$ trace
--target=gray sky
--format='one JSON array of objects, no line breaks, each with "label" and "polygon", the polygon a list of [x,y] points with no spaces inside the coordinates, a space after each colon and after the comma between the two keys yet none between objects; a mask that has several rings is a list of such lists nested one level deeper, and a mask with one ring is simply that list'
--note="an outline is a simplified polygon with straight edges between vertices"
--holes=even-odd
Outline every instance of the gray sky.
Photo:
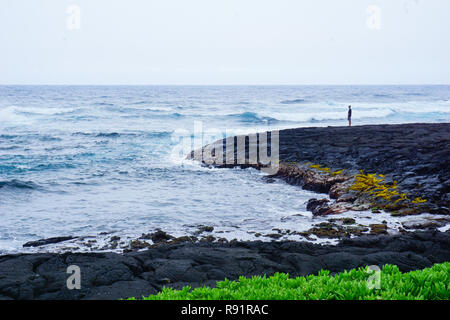
[{"label": "gray sky", "polygon": [[[0,84],[450,84],[450,18],[450,1],[444,0],[232,0],[0,0]],[[79,19],[75,8],[80,8]],[[370,5],[380,9],[379,14]]]}]

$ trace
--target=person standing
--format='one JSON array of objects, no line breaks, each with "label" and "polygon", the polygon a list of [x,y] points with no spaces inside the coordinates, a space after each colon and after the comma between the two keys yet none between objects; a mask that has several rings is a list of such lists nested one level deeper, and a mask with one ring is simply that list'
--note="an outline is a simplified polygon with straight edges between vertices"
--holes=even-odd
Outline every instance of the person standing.
[{"label": "person standing", "polygon": [[352,111],[350,104],[348,107],[348,117],[349,127],[351,127],[351,123]]}]

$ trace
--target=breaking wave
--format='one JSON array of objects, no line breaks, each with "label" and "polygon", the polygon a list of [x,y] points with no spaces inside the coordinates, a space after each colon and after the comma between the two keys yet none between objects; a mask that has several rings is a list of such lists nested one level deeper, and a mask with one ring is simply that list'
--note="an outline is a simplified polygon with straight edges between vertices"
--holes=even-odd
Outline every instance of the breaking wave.
[{"label": "breaking wave", "polygon": [[27,189],[37,189],[39,186],[33,182],[31,181],[23,181],[15,179],[11,180],[3,181],[0,181],[0,188],[8,188]]}]

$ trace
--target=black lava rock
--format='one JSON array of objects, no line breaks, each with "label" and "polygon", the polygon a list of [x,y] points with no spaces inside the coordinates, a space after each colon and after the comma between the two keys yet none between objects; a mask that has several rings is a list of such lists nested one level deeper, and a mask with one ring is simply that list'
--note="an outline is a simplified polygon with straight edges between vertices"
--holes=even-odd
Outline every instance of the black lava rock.
[{"label": "black lava rock", "polygon": [[[23,254],[0,256],[0,299],[115,299],[154,294],[164,286],[179,288],[189,284],[192,288],[210,285],[225,278],[236,280],[239,276],[270,275],[279,272],[289,273],[292,277],[313,274],[324,268],[334,273],[368,265],[396,264],[402,272],[433,266],[434,263],[450,261],[450,232],[428,231],[393,236],[385,235],[368,235],[355,238],[345,238],[335,246],[290,241],[264,242],[259,241],[247,242],[232,241],[224,243],[215,242],[179,243],[173,245],[163,244],[142,251],[123,254],[105,253]],[[81,290],[68,290],[66,284],[68,276],[66,268],[70,265],[77,265],[81,271]]]},{"label": "black lava rock", "polygon": [[75,237],[69,236],[64,236],[62,237],[55,237],[37,240],[38,241],[31,241],[24,244],[23,243],[23,247],[36,247],[51,244],[57,243],[69,240],[75,239]]}]

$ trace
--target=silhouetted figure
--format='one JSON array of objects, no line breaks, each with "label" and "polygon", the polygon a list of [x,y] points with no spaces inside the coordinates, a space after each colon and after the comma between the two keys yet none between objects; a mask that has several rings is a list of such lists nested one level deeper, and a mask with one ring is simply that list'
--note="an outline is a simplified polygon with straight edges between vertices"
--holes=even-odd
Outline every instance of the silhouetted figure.
[{"label": "silhouetted figure", "polygon": [[348,106],[348,117],[349,127],[351,127],[351,123],[352,111],[351,106]]}]

